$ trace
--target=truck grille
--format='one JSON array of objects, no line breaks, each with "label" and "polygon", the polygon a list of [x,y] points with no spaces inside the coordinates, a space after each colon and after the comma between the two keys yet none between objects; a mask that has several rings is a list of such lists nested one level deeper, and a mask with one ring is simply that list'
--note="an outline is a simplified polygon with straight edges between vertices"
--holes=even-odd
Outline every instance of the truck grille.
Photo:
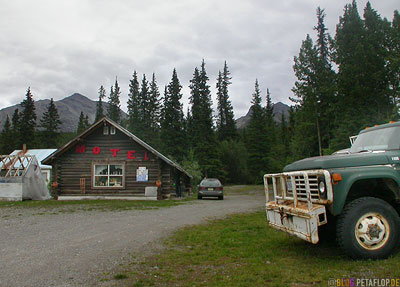
[{"label": "truck grille", "polygon": [[[265,174],[264,179],[265,189],[267,198],[267,202],[271,201],[288,200],[294,200],[296,206],[298,201],[302,202],[306,202],[309,204],[313,203],[328,204],[332,202],[333,196],[333,191],[330,174],[327,170],[305,170],[301,171],[285,172],[277,174]],[[327,193],[322,199],[320,196],[318,184],[320,180],[324,180],[326,185]],[[307,191],[309,191],[310,199],[307,198]]]},{"label": "truck grille", "polygon": [[[296,175],[295,178],[296,188],[297,192],[297,196],[299,200],[307,200],[306,187],[306,181],[304,176],[302,175]],[[312,200],[316,200],[320,199],[319,193],[318,190],[318,176],[316,175],[309,175],[308,178],[310,191]],[[291,190],[288,189],[288,194],[286,195],[293,197],[293,189]]]}]

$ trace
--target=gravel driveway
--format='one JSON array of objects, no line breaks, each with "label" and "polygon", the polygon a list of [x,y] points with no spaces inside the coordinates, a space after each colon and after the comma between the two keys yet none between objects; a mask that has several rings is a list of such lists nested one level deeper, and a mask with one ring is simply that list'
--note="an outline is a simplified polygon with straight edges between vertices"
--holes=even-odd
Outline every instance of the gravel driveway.
[{"label": "gravel driveway", "polygon": [[201,223],[207,219],[226,216],[227,214],[261,210],[266,202],[261,193],[251,195],[227,195],[223,201],[213,200],[193,201],[179,206],[151,210],[109,211],[83,211],[78,209],[73,212],[60,213],[44,212],[38,213],[37,209],[9,208],[0,208],[0,286],[94,286],[100,284],[99,280],[105,272],[112,272],[121,264],[129,262],[133,256],[151,253],[161,242],[163,237],[167,236],[173,231],[183,226]]}]

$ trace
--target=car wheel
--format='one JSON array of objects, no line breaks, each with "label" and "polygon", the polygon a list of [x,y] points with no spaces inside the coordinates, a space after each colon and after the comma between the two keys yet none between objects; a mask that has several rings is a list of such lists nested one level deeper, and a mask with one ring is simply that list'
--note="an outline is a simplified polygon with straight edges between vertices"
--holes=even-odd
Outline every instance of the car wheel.
[{"label": "car wheel", "polygon": [[200,195],[197,196],[198,199],[202,199],[202,196]]},{"label": "car wheel", "polygon": [[218,196],[219,201],[220,200],[223,200],[224,198],[223,194],[222,196]]},{"label": "car wheel", "polygon": [[394,252],[399,238],[399,231],[400,221],[399,216],[394,208],[386,202],[380,199],[372,197],[364,197],[353,201],[346,205],[342,213],[339,217],[337,223],[337,228],[336,233],[339,246],[353,259],[382,259],[386,258]]}]

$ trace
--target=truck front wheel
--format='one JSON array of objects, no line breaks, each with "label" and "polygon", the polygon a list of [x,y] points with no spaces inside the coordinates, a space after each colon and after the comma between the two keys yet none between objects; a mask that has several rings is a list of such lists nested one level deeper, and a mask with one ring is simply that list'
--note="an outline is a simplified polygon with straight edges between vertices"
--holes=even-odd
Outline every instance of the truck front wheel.
[{"label": "truck front wheel", "polygon": [[399,231],[400,221],[399,216],[394,208],[386,202],[380,199],[372,197],[364,197],[353,201],[346,205],[342,213],[339,217],[337,223],[337,228],[336,232],[338,244],[348,255],[354,259],[381,259],[386,258],[393,253],[397,245],[399,238]]}]

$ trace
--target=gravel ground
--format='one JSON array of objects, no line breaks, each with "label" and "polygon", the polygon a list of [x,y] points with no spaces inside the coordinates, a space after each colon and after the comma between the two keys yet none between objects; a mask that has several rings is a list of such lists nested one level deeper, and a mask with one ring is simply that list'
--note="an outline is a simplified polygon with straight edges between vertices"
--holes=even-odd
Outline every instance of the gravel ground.
[{"label": "gravel ground", "polygon": [[161,247],[162,238],[168,236],[173,231],[183,226],[196,224],[204,222],[208,219],[222,217],[228,214],[261,210],[265,204],[265,200],[262,194],[252,195],[227,195],[223,201],[213,200],[206,200],[189,202],[183,205],[152,210],[108,211],[83,211],[78,208],[72,212],[59,213],[46,211],[38,212],[38,209],[8,208],[0,208],[0,286],[97,286],[101,284],[100,280],[106,272],[112,272],[123,264],[129,263],[133,257],[145,254],[150,254]]}]

